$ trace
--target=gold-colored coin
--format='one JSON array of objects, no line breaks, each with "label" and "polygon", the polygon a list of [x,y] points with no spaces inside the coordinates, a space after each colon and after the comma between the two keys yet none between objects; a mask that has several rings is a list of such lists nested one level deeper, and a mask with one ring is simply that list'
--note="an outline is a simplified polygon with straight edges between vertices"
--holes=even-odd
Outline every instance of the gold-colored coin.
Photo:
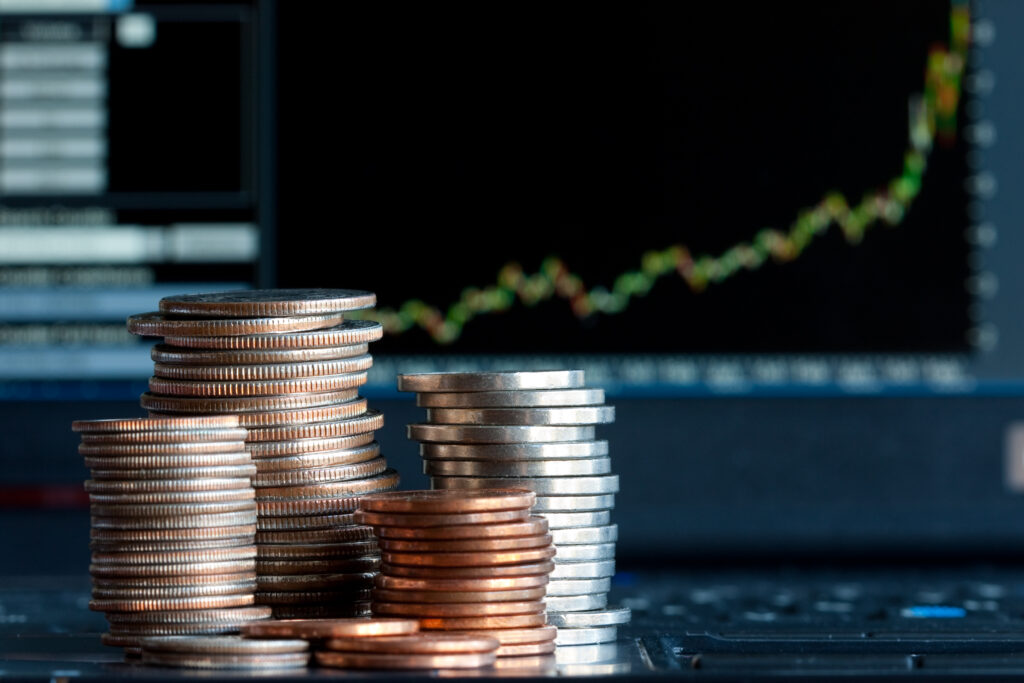
[{"label": "gold-colored coin", "polygon": [[532,507],[536,497],[531,491],[520,489],[476,489],[463,491],[453,491],[441,490],[397,492],[368,496],[363,499],[362,510],[385,513],[453,514],[515,510]]},{"label": "gold-colored coin", "polygon": [[530,517],[530,508],[492,512],[436,514],[385,513],[370,512],[360,509],[355,516],[358,523],[379,527],[421,528],[432,528],[467,525],[484,525],[524,521]]},{"label": "gold-colored coin", "polygon": [[242,638],[238,636],[210,636],[202,637],[180,636],[148,638],[142,641],[143,649],[153,652],[171,652],[218,655],[223,654],[272,654],[305,652],[309,650],[309,644],[307,640],[293,639],[255,640]]},{"label": "gold-colored coin", "polygon": [[494,652],[482,653],[447,654],[371,654],[324,651],[315,652],[316,662],[322,666],[352,669],[410,670],[415,669],[468,669],[485,667],[494,663],[496,656]]},{"label": "gold-colored coin", "polygon": [[354,586],[363,590],[369,590],[372,585],[374,573],[369,572],[362,573],[341,573],[282,575],[260,575],[257,581],[258,590],[266,592],[297,591],[312,591],[329,590],[343,586]]},{"label": "gold-colored coin", "polygon": [[94,528],[115,529],[194,529],[204,527],[223,527],[256,524],[257,514],[253,511],[221,513],[183,514],[164,517],[108,517],[92,516],[91,521]]},{"label": "gold-colored coin", "polygon": [[519,550],[546,547],[551,545],[552,539],[549,534],[506,538],[475,539],[463,540],[425,540],[381,539],[381,546],[383,550],[405,553],[414,553],[421,552],[428,553],[469,552]]},{"label": "gold-colored coin", "polygon": [[91,564],[89,568],[91,576],[99,578],[130,577],[154,577],[187,576],[203,574],[224,574],[256,571],[255,560],[232,560],[220,562],[172,563],[164,564],[122,565]]},{"label": "gold-colored coin", "polygon": [[169,598],[117,599],[94,599],[89,601],[89,608],[94,611],[133,612],[159,610],[175,610],[208,609],[245,606],[255,604],[254,596],[252,592],[242,594]]},{"label": "gold-colored coin", "polygon": [[91,513],[98,517],[131,517],[135,518],[156,517],[169,517],[177,515],[190,516],[208,514],[214,515],[224,513],[255,511],[255,502],[250,500],[209,503],[151,504],[132,504],[128,505],[112,504],[91,504],[90,509]]},{"label": "gold-colored coin", "polygon": [[122,493],[109,494],[105,493],[90,493],[90,501],[94,504],[195,504],[240,501],[252,501],[255,497],[255,491],[251,488],[245,489],[182,491],[160,492]]},{"label": "gold-colored coin", "polygon": [[78,446],[78,452],[83,455],[117,456],[121,455],[130,456],[157,454],[167,455],[178,454],[216,454],[238,452],[246,450],[246,446],[243,440],[228,441],[175,443],[151,444],[89,444],[83,443]]},{"label": "gold-colored coin", "polygon": [[[341,497],[360,496],[393,488],[399,484],[398,473],[392,469],[387,469],[382,474],[359,480],[313,484],[301,486],[288,486],[259,489],[256,494],[257,501],[261,503],[279,501],[295,501],[305,499],[317,499]],[[358,505],[359,501],[353,501],[353,509]]]},{"label": "gold-colored coin", "polygon": [[379,571],[381,564],[379,554],[361,557],[301,560],[297,559],[277,560],[257,560],[256,568],[260,576],[342,573],[369,572]]},{"label": "gold-colored coin", "polygon": [[156,529],[127,529],[94,527],[90,529],[90,538],[98,542],[186,542],[195,540],[218,539],[252,539],[258,527],[254,524],[215,526],[217,527]]},{"label": "gold-colored coin", "polygon": [[378,411],[370,409],[362,415],[344,420],[278,427],[254,428],[249,430],[248,440],[258,442],[313,438],[326,438],[359,434],[377,430],[382,428],[384,424],[383,415]]},{"label": "gold-colored coin", "polygon": [[[472,592],[484,592],[513,591],[529,589],[545,589],[550,577],[542,574],[523,576],[469,579],[424,579],[400,577],[383,574],[375,577],[375,587],[396,591],[410,591],[415,592],[430,591],[459,593]],[[483,600],[468,600],[472,602],[478,602]]]},{"label": "gold-colored coin", "polygon": [[140,404],[144,409],[161,413],[240,413],[284,411],[329,406],[354,400],[358,394],[358,390],[354,388],[331,391],[304,393],[292,393],[275,396],[247,396],[214,398],[206,397],[171,396],[160,396],[147,392],[140,397]]},{"label": "gold-colored coin", "polygon": [[159,303],[159,311],[183,316],[226,317],[245,317],[249,316],[272,317],[336,313],[371,308],[376,304],[376,297],[374,293],[358,290],[316,288],[296,289],[262,289],[174,295],[162,298]]},{"label": "gold-colored coin", "polygon": [[283,363],[244,365],[182,365],[159,363],[154,363],[154,376],[167,379],[207,381],[272,381],[335,375],[366,371],[372,366],[372,356],[366,354],[358,357],[298,363]]},{"label": "gold-colored coin", "polygon": [[479,539],[492,539],[542,535],[548,533],[548,525],[546,519],[534,516],[525,521],[495,524],[480,524],[439,527],[416,527],[406,528],[386,526],[379,527],[380,539],[427,540],[443,540],[447,541]]},{"label": "gold-colored coin", "polygon": [[335,637],[325,641],[324,646],[330,651],[393,654],[450,654],[484,652],[493,652],[501,644],[492,637],[469,634],[456,634],[419,632],[408,635],[368,637]]},{"label": "gold-colored coin", "polygon": [[283,394],[325,392],[357,387],[366,383],[367,376],[365,372],[350,373],[306,378],[274,380],[232,381],[213,381],[179,380],[151,377],[148,384],[151,393],[163,395],[198,397],[245,397],[278,395]]},{"label": "gold-colored coin", "polygon": [[373,539],[374,535],[372,528],[367,526],[345,526],[319,529],[304,529],[285,531],[257,531],[255,540],[259,545],[277,544],[333,543]]},{"label": "gold-colored coin", "polygon": [[162,611],[157,611],[134,613],[108,613],[107,618],[111,625],[124,626],[135,628],[144,625],[150,625],[164,627],[176,625],[229,623],[240,624],[252,620],[269,618],[271,609],[261,606],[232,608]]},{"label": "gold-colored coin", "polygon": [[140,552],[93,552],[92,557],[93,565],[142,565],[188,563],[221,562],[255,558],[257,554],[255,545],[250,544],[239,546],[220,548],[180,550],[167,550]]},{"label": "gold-colored coin", "polygon": [[99,553],[144,552],[155,552],[199,550],[236,547],[254,544],[253,536],[245,537],[162,541],[117,541],[113,542],[95,541],[90,541],[90,550]]},{"label": "gold-colored coin", "polygon": [[269,620],[248,624],[242,627],[242,635],[253,638],[270,638],[289,637],[313,639],[344,637],[369,638],[411,634],[419,631],[419,622],[414,619],[379,618],[359,618],[357,619],[311,619]]},{"label": "gold-colored coin", "polygon": [[346,557],[361,557],[377,551],[377,541],[373,539],[364,541],[352,541],[345,543],[336,543],[281,545],[258,545],[256,556],[261,560],[302,559],[326,559]]},{"label": "gold-colored coin", "polygon": [[374,438],[373,432],[325,438],[294,439],[276,441],[250,442],[249,449],[254,458],[277,457],[307,453],[346,450],[366,445],[373,442]]},{"label": "gold-colored coin", "polygon": [[344,316],[338,313],[280,317],[224,318],[218,319],[196,318],[179,318],[159,311],[128,316],[127,326],[129,333],[141,336],[158,337],[201,336],[207,337],[222,336],[245,336],[257,334],[280,333],[319,330],[333,327],[343,323]]},{"label": "gold-colored coin", "polygon": [[256,572],[251,570],[234,573],[208,574],[188,574],[176,576],[128,577],[92,577],[93,589],[141,590],[184,590],[191,589],[199,590],[208,589],[217,591],[218,587],[229,589],[241,584],[256,583]]},{"label": "gold-colored coin", "polygon": [[259,532],[272,531],[293,531],[327,529],[356,525],[355,518],[351,512],[341,514],[333,514],[305,516],[277,517],[260,517],[257,522],[257,528]]},{"label": "gold-colored coin", "polygon": [[319,605],[333,603],[343,603],[364,602],[370,600],[370,589],[364,587],[317,591],[256,591],[255,600],[257,604],[266,605]]},{"label": "gold-colored coin", "polygon": [[131,600],[198,597],[224,595],[252,594],[256,589],[257,583],[255,579],[249,581],[229,583],[220,583],[183,586],[111,587],[94,586],[92,590],[92,598],[97,599],[114,599]]},{"label": "gold-colored coin", "polygon": [[464,632],[470,635],[485,636],[495,638],[503,646],[554,642],[557,635],[557,629],[553,626],[547,625],[539,627],[515,629],[517,628],[470,631]]},{"label": "gold-colored coin", "polygon": [[501,578],[523,576],[548,575],[555,569],[555,564],[549,560],[535,563],[512,565],[499,565],[476,567],[442,567],[420,566],[387,566],[386,573],[391,576],[408,578],[437,579],[466,579]]},{"label": "gold-colored coin", "polygon": [[202,366],[263,364],[278,363],[299,363],[342,359],[368,354],[368,343],[306,349],[226,350],[211,350],[180,348],[164,344],[157,344],[151,350],[151,359],[156,363]]},{"label": "gold-colored coin", "polygon": [[468,630],[516,629],[540,627],[546,625],[546,614],[542,611],[537,613],[512,615],[504,615],[473,617],[420,617],[421,630],[455,630],[459,631]]},{"label": "gold-colored coin", "polygon": [[141,431],[94,433],[84,433],[81,437],[81,443],[94,445],[103,444],[158,444],[204,442],[243,441],[247,438],[248,432],[244,427],[228,429],[203,429],[181,430]]},{"label": "gold-colored coin", "polygon": [[182,430],[205,429],[225,429],[236,428],[240,425],[237,417],[233,415],[220,415],[218,416],[197,416],[146,418],[142,417],[89,420],[79,420],[72,422],[72,430],[76,432],[89,433],[114,433],[140,431]]},{"label": "gold-colored coin", "polygon": [[105,480],[101,481],[89,480],[85,481],[85,490],[91,494],[139,494],[185,492],[215,492],[227,494],[232,492],[245,491],[251,488],[251,479],[247,477],[236,477],[232,478],[208,478],[188,480],[163,479],[149,480]]},{"label": "gold-colored coin", "polygon": [[251,464],[239,465],[159,468],[147,469],[109,469],[105,470],[93,469],[91,473],[93,480],[99,481],[118,480],[127,480],[190,479],[203,478],[220,479],[250,477],[255,476],[257,470],[255,465]]},{"label": "gold-colored coin", "polygon": [[202,335],[189,335],[183,334],[165,335],[165,343],[178,347],[213,349],[239,349],[252,350],[314,348],[341,346],[373,342],[383,338],[383,328],[379,322],[364,320],[350,320],[332,328],[313,331],[278,334],[259,334],[240,336],[229,336],[213,337]]},{"label": "gold-colored coin", "polygon": [[360,463],[373,459],[380,455],[380,445],[375,440],[365,445],[353,448],[327,451],[312,452],[288,456],[272,457],[261,457],[254,461],[260,475],[281,472],[286,472],[304,469],[310,469],[339,466]]},{"label": "gold-colored coin", "polygon": [[257,654],[235,655],[188,654],[178,653],[153,652],[143,648],[142,653],[142,664],[161,666],[207,670],[254,670],[297,668],[304,667],[309,663],[310,653]]},{"label": "gold-colored coin", "polygon": [[376,458],[370,461],[332,467],[289,470],[279,472],[259,473],[253,480],[253,486],[262,489],[272,489],[276,487],[288,487],[324,484],[361,479],[379,474],[388,468],[385,458]]},{"label": "gold-colored coin", "polygon": [[544,600],[546,588],[542,587],[516,590],[457,592],[452,592],[436,590],[416,591],[410,590],[391,590],[376,588],[373,592],[373,602],[394,603],[416,603],[435,604],[458,603],[484,603],[523,602]]},{"label": "gold-colored coin", "polygon": [[374,599],[373,604],[374,613],[390,616],[451,618],[460,617],[482,617],[544,613],[544,603],[540,601],[507,602],[455,603],[411,603],[381,602]]}]

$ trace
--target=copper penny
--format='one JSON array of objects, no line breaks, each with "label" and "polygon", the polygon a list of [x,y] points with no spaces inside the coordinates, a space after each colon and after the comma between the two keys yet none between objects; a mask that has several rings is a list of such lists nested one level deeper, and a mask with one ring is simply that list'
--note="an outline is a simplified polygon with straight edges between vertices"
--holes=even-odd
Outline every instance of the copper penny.
[{"label": "copper penny", "polygon": [[358,394],[358,390],[354,388],[331,391],[306,393],[293,393],[276,396],[250,396],[211,398],[205,397],[159,396],[146,392],[140,398],[140,404],[146,410],[164,413],[234,413],[267,412],[329,406],[354,400]]},{"label": "copper penny", "polygon": [[278,380],[220,381],[178,380],[158,377],[150,377],[148,384],[151,393],[163,395],[198,397],[245,397],[278,395],[282,394],[324,392],[351,388],[365,384],[367,377],[365,371],[316,377]]},{"label": "copper penny", "polygon": [[197,366],[160,363],[154,363],[154,376],[166,379],[206,381],[266,381],[308,378],[357,372],[368,370],[372,365],[372,357],[368,354],[360,357],[311,362],[245,365],[201,365]]},{"label": "copper penny", "polygon": [[305,652],[309,650],[309,644],[307,640],[293,639],[252,640],[234,636],[209,636],[203,637],[175,636],[170,637],[148,638],[142,641],[143,648],[148,651],[159,652],[175,652],[195,654],[267,654]]},{"label": "copper penny", "polygon": [[78,452],[83,455],[101,455],[105,456],[161,454],[165,455],[180,454],[201,454],[208,453],[215,454],[237,452],[247,450],[244,440],[226,441],[181,443],[145,444],[87,444],[83,443],[78,446]]},{"label": "copper penny", "polygon": [[329,467],[288,470],[279,472],[259,473],[252,480],[253,486],[261,489],[265,488],[305,486],[357,480],[380,474],[387,469],[387,461],[383,458],[379,457],[369,461]]},{"label": "copper penny", "polygon": [[233,669],[241,670],[250,669],[275,669],[304,667],[309,663],[310,653],[253,654],[239,655],[225,654],[221,655],[154,652],[144,648],[142,652],[142,663],[151,665],[208,670]]},{"label": "copper penny", "polygon": [[94,588],[117,589],[147,589],[193,587],[204,586],[233,586],[242,583],[254,583],[256,579],[256,572],[251,570],[242,572],[217,574],[200,574],[159,577],[114,577],[110,578],[94,577],[90,580]]},{"label": "copper penny", "polygon": [[[513,591],[528,589],[543,589],[550,581],[546,575],[521,576],[501,578],[461,579],[420,579],[378,574],[374,582],[378,588],[396,591],[427,592],[453,592],[457,593],[476,592]],[[473,599],[469,602],[478,602],[483,600]]]},{"label": "copper penny", "polygon": [[359,638],[404,635],[418,632],[419,624],[417,620],[392,618],[356,618],[354,619],[310,619],[270,620],[251,623],[242,627],[242,635],[253,638],[284,637],[315,639],[338,637],[352,637]]},{"label": "copper penny", "polygon": [[381,474],[363,479],[338,482],[330,482],[297,486],[286,486],[258,489],[255,498],[259,501],[287,501],[299,499],[313,499],[363,495],[391,488],[398,484],[398,473],[392,469],[387,469]]},{"label": "copper penny", "polygon": [[213,490],[124,493],[91,493],[89,497],[92,504],[191,504],[242,501],[252,501],[255,497],[255,492],[251,487],[246,489]]},{"label": "copper penny", "polygon": [[457,540],[423,540],[381,539],[381,546],[383,550],[405,553],[424,552],[428,553],[441,552],[467,552],[517,550],[546,547],[552,544],[552,540],[549,534],[504,538]]},{"label": "copper penny", "polygon": [[250,544],[235,547],[186,550],[180,551],[118,552],[114,553],[94,552],[92,558],[93,565],[141,565],[187,563],[220,562],[255,558],[257,553],[255,545]]},{"label": "copper penny", "polygon": [[360,523],[377,527],[430,528],[469,525],[482,525],[521,521],[528,519],[530,515],[529,507],[517,510],[509,510],[493,512],[436,514],[383,513],[369,512],[360,509],[356,514],[356,518]]},{"label": "copper penny", "polygon": [[516,629],[540,627],[546,625],[546,614],[542,611],[537,613],[510,615],[504,615],[473,617],[420,617],[421,630],[483,630],[512,628]]},{"label": "copper penny", "polygon": [[542,535],[548,533],[548,525],[546,519],[539,517],[530,517],[527,521],[495,524],[479,524],[428,528],[418,527],[405,528],[390,526],[381,526],[378,533],[381,539],[428,540],[491,539]]},{"label": "copper penny", "polygon": [[244,428],[235,428],[231,429],[206,429],[120,432],[116,433],[86,433],[81,435],[81,443],[88,444],[160,444],[193,442],[244,441],[248,435],[248,431]]},{"label": "copper penny", "polygon": [[479,668],[493,664],[496,658],[495,652],[433,655],[427,654],[368,654],[322,651],[314,653],[317,663],[323,666],[343,668],[397,670],[422,669],[454,669]]},{"label": "copper penny", "polygon": [[534,628],[517,628],[471,631],[466,633],[473,635],[477,635],[495,638],[502,646],[554,642],[558,632],[556,627],[548,625]]},{"label": "copper penny", "polygon": [[371,637],[336,637],[328,639],[323,645],[330,651],[348,652],[406,654],[446,654],[484,652],[493,652],[499,646],[499,642],[491,637],[468,634],[458,634],[417,632],[413,634]]},{"label": "copper penny", "polygon": [[418,566],[402,566],[394,565],[386,567],[386,574],[398,577],[432,579],[465,579],[498,578],[523,576],[548,575],[554,570],[555,564],[550,561],[536,563],[515,565],[498,565],[482,567],[440,567]]},{"label": "copper penny", "polygon": [[292,517],[262,517],[257,520],[257,528],[260,532],[269,531],[295,531],[321,529],[350,526],[356,524],[355,517],[352,513],[332,515],[317,515],[305,517],[298,516]]},{"label": "copper penny", "polygon": [[540,562],[555,557],[555,549],[551,547],[510,551],[472,552],[457,553],[453,552],[437,553],[403,553],[382,551],[382,562],[393,565],[440,567],[488,567],[494,565],[514,565]]},{"label": "copper penny", "polygon": [[277,457],[316,452],[334,451],[352,449],[372,443],[374,439],[373,431],[365,433],[333,437],[283,440],[266,442],[250,442],[248,446],[253,458]]},{"label": "copper penny", "polygon": [[304,574],[275,576],[271,575],[260,575],[257,581],[258,590],[268,592],[293,591],[316,591],[329,590],[345,586],[352,586],[367,590],[372,584],[374,573],[366,572],[353,574],[338,574],[334,573],[322,574]]},{"label": "copper penny", "polygon": [[370,590],[366,588],[346,587],[331,590],[287,591],[256,591],[255,596],[256,604],[269,605],[295,605],[304,604],[321,605],[327,603],[349,603],[364,602],[370,599]]},{"label": "copper penny", "polygon": [[259,457],[254,462],[260,475],[266,474],[308,469],[338,466],[364,462],[375,458],[380,455],[380,445],[375,440],[365,445],[346,449],[305,453],[288,456],[272,457]]},{"label": "copper penny", "polygon": [[164,479],[150,480],[129,480],[125,481],[109,480],[98,481],[92,480],[86,480],[84,487],[89,494],[135,494],[181,492],[203,492],[208,491],[219,492],[227,494],[234,491],[251,489],[251,480],[247,477],[236,477],[234,478],[208,478],[192,480],[168,480]]},{"label": "copper penny", "polygon": [[89,608],[94,611],[129,612],[160,610],[175,610],[208,609],[245,606],[255,604],[252,591],[243,594],[169,598],[119,599],[94,599],[89,601]]},{"label": "copper penny", "polygon": [[249,572],[256,570],[255,560],[234,560],[221,562],[171,563],[164,564],[124,565],[90,564],[89,569],[91,576],[103,578],[126,577],[153,577],[182,576],[204,574],[219,574]]},{"label": "copper penny", "polygon": [[165,343],[178,347],[210,349],[251,350],[278,349],[299,349],[341,346],[373,342],[383,338],[383,328],[379,322],[365,320],[346,320],[341,324],[332,328],[302,332],[213,337],[200,335],[165,335]]},{"label": "copper penny", "polygon": [[334,327],[342,323],[345,317],[337,313],[281,317],[261,317],[212,319],[194,318],[181,318],[161,312],[151,312],[128,316],[127,326],[129,333],[141,336],[158,337],[201,336],[205,337],[224,336],[245,336],[257,334],[296,332],[318,330]]},{"label": "copper penny", "polygon": [[372,608],[374,613],[391,616],[452,618],[457,617],[481,617],[543,613],[545,608],[542,601],[461,603],[403,603],[381,602],[374,600]]},{"label": "copper penny", "polygon": [[255,537],[256,543],[263,545],[269,544],[335,543],[340,542],[371,539],[375,538],[372,527],[364,526],[343,526],[318,529],[304,529],[285,531],[258,531]]},{"label": "copper penny", "polygon": [[253,545],[253,537],[248,537],[162,541],[118,541],[112,542],[90,541],[90,549],[95,552],[109,553],[114,552],[150,552],[194,550],[235,547],[246,545]]},{"label": "copper penny", "polygon": [[102,528],[94,527],[90,529],[90,538],[97,541],[118,542],[122,541],[141,542],[157,542],[186,541],[202,539],[223,539],[252,538],[256,531],[256,524],[244,524],[197,528],[159,529],[132,529]]},{"label": "copper penny", "polygon": [[228,465],[217,464],[175,467],[163,467],[162,464],[175,464],[157,456],[151,456],[150,460],[158,465],[150,469],[145,467],[135,468],[93,469],[91,473],[93,480],[100,481],[161,480],[161,479],[190,480],[201,478],[219,479],[248,478],[256,474],[256,468],[250,459],[246,460],[248,453],[239,453],[238,464]]},{"label": "copper penny", "polygon": [[370,308],[376,304],[376,296],[372,292],[344,289],[307,288],[303,289],[261,289],[228,291],[208,293],[175,295],[162,298],[159,303],[159,311],[181,315],[238,317],[253,316],[292,316],[342,312]]},{"label": "copper penny", "polygon": [[256,512],[247,511],[243,512],[188,514],[183,514],[164,517],[108,517],[92,516],[91,521],[93,527],[112,529],[191,529],[205,527],[233,526],[254,524],[256,520]]},{"label": "copper penny", "polygon": [[185,586],[120,587],[111,588],[94,586],[92,590],[92,598],[97,599],[126,599],[130,600],[149,599],[186,598],[225,595],[253,594],[256,589],[256,580],[244,581],[246,582],[225,583]]},{"label": "copper penny", "polygon": [[270,608],[259,606],[250,607],[198,610],[164,611],[157,611],[137,613],[109,613],[107,618],[111,625],[153,625],[166,626],[184,624],[217,623],[242,623],[248,620],[269,618],[271,612]]},{"label": "copper penny", "polygon": [[441,490],[398,492],[368,496],[363,499],[362,509],[366,511],[389,513],[443,514],[505,511],[532,507],[536,496],[532,492],[520,489],[477,489],[470,491],[451,491]]},{"label": "copper penny", "polygon": [[240,426],[237,416],[232,415],[221,416],[198,416],[147,418],[143,417],[90,420],[79,420],[72,422],[72,430],[76,432],[89,433],[111,433],[144,431],[211,429],[228,429]]},{"label": "copper penny", "polygon": [[370,409],[362,415],[342,420],[301,425],[278,427],[254,428],[249,430],[248,441],[273,441],[293,439],[318,438],[325,438],[358,434],[381,429],[384,423],[383,415],[378,411]]},{"label": "copper penny", "polygon": [[546,589],[543,587],[515,590],[461,592],[434,590],[419,591],[409,590],[391,590],[376,588],[373,593],[374,602],[392,603],[417,603],[438,604],[449,603],[516,602],[537,601],[542,600],[545,596]]},{"label": "copper penny", "polygon": [[376,551],[378,547],[376,539],[361,541],[354,541],[343,543],[300,544],[292,545],[261,545],[257,547],[256,557],[262,560],[299,559],[325,559],[364,556]]},{"label": "copper penny", "polygon": [[504,645],[500,646],[497,652],[498,657],[532,656],[550,654],[555,652],[556,648],[555,642],[549,642],[529,643],[510,645]]},{"label": "copper penny", "polygon": [[264,364],[279,363],[298,363],[331,360],[365,355],[368,351],[368,343],[308,349],[224,350],[212,350],[181,348],[165,344],[157,344],[151,350],[151,359],[156,363],[161,363],[198,366]]},{"label": "copper penny", "polygon": [[92,515],[99,517],[131,517],[135,518],[152,517],[164,518],[179,515],[188,516],[208,514],[212,515],[235,512],[255,511],[255,502],[250,500],[209,503],[151,504],[132,504],[128,505],[110,504],[93,504],[89,507]]},{"label": "copper penny", "polygon": [[324,573],[374,572],[380,570],[380,556],[372,555],[360,557],[303,560],[299,559],[277,560],[257,560],[256,568],[261,576],[284,575],[298,575]]}]

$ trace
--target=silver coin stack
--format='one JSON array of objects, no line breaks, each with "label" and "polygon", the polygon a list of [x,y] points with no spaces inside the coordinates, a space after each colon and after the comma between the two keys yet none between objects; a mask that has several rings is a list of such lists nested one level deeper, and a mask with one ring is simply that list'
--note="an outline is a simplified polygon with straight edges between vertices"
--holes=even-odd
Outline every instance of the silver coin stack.
[{"label": "silver coin stack", "polygon": [[408,437],[417,441],[433,489],[525,488],[537,493],[534,513],[547,518],[557,552],[545,599],[550,623],[560,628],[556,642],[565,658],[574,659],[574,647],[613,643],[617,636],[617,625],[629,620],[629,609],[608,609],[607,595],[614,572],[617,526],[609,521],[620,479],[612,473],[607,440],[595,440],[595,426],[614,421],[614,407],[604,405],[604,391],[585,387],[583,370],[555,371],[399,374],[398,390],[417,392],[417,405],[427,409],[427,423],[408,425]]}]

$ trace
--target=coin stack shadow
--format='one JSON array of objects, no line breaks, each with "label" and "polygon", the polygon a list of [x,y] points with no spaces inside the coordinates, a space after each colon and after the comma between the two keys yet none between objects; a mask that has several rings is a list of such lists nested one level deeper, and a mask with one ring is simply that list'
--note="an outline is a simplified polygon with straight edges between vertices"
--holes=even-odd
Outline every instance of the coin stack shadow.
[{"label": "coin stack shadow", "polygon": [[440,491],[399,492],[363,497],[356,518],[374,528],[382,548],[382,566],[374,587],[372,608],[376,616],[416,618],[423,630],[445,631],[495,638],[500,644],[497,657],[530,657],[530,666],[536,666],[536,658],[554,653],[556,629],[547,625],[543,600],[554,553],[545,520],[530,516],[535,495],[527,490],[486,490],[462,492]]},{"label": "coin stack shadow", "polygon": [[111,631],[103,636],[104,644],[126,648],[126,654],[139,654],[140,639],[154,635],[231,633],[247,622],[271,617],[270,608],[254,606],[256,506],[250,478],[255,472],[244,440],[246,432],[232,415],[211,418],[165,419],[142,418],[75,421],[71,427],[82,434],[79,449],[92,473],[85,485],[91,501],[92,599],[89,608],[105,612]]},{"label": "coin stack shadow", "polygon": [[427,409],[427,423],[408,425],[409,438],[419,441],[425,469],[433,489],[523,488],[536,492],[535,513],[547,519],[557,552],[546,599],[549,622],[559,627],[558,646],[594,645],[614,641],[624,614],[628,621],[628,610],[607,610],[607,595],[614,572],[617,526],[609,521],[619,483],[612,470],[607,441],[595,440],[595,426],[614,421],[614,407],[604,405],[604,391],[585,387],[583,371],[564,371],[400,374],[398,390],[417,392],[417,405]]},{"label": "coin stack shadow", "polygon": [[153,348],[154,376],[140,402],[152,415],[235,414],[249,431],[247,441],[257,471],[253,480],[258,514],[256,540],[257,604],[271,606],[276,618],[367,616],[373,576],[379,566],[379,549],[370,528],[355,524],[352,515],[361,494],[396,489],[400,478],[382,456],[373,432],[383,426],[383,417],[357,395],[372,361],[367,344],[382,337],[381,325],[372,321],[342,320],[343,312],[372,305],[373,294],[346,290],[314,290],[304,299],[304,290],[255,290],[250,292],[168,297],[160,301],[160,312],[129,317],[130,332],[165,338]]}]

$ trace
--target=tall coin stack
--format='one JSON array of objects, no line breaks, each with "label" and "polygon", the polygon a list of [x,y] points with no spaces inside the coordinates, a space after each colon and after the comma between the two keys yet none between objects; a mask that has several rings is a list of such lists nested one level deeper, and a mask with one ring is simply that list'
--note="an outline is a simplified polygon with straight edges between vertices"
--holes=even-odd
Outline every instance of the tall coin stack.
[{"label": "tall coin stack", "polygon": [[472,491],[433,491],[399,492],[363,497],[356,518],[374,528],[382,548],[382,566],[373,594],[373,611],[376,616],[418,618],[422,630],[437,630],[492,637],[499,642],[498,658],[531,658],[528,663],[535,667],[537,658],[554,653],[556,630],[546,624],[544,597],[555,554],[545,520],[530,515],[535,495],[527,490],[484,489]]},{"label": "tall coin stack", "polygon": [[536,371],[526,372],[399,374],[398,390],[417,392],[417,405],[427,408],[427,423],[408,425],[409,438],[419,441],[425,473],[431,476],[431,488],[469,491],[482,488],[523,488],[537,493],[534,512],[547,519],[557,552],[546,599],[549,622],[559,627],[558,645],[593,645],[615,641],[618,625],[630,619],[628,609],[607,609],[607,595],[614,572],[617,526],[609,521],[620,480],[612,473],[607,441],[595,440],[595,426],[614,421],[614,407],[604,405],[604,391],[585,388],[583,371]]},{"label": "tall coin stack", "polygon": [[91,609],[105,612],[111,631],[102,638],[107,645],[124,647],[129,654],[139,654],[140,639],[155,635],[235,633],[243,624],[272,615],[269,607],[254,607],[256,507],[250,477],[256,473],[244,441],[246,434],[234,416],[147,419],[143,418],[75,421],[72,430],[82,433],[79,449],[92,473],[86,484],[91,504],[92,594]]},{"label": "tall coin stack", "polygon": [[241,425],[248,428],[247,443],[256,467],[257,542],[257,604],[271,605],[275,617],[342,617],[368,614],[373,575],[379,567],[379,549],[370,528],[355,524],[352,514],[361,495],[397,488],[398,473],[388,468],[373,434],[384,421],[357,393],[372,363],[367,344],[382,337],[380,324],[369,321],[344,321],[344,313],[375,305],[373,293],[349,290],[258,290],[165,297],[158,312],[129,317],[129,330],[135,334],[165,337],[153,350],[154,376],[141,402],[151,415],[237,414]]}]

